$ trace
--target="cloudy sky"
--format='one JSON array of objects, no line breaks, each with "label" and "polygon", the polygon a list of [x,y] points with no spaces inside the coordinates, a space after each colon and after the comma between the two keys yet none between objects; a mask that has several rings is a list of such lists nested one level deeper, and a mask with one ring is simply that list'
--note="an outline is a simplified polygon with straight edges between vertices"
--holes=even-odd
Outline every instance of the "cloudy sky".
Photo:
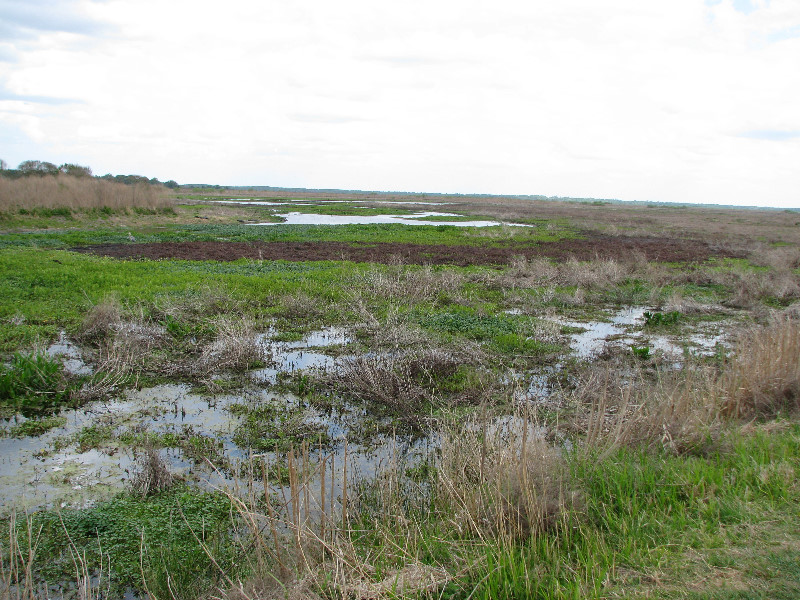
[{"label": "cloudy sky", "polygon": [[90,165],[96,173],[133,173],[181,182],[415,191],[539,194],[563,196],[800,207],[800,0],[531,0],[517,1],[231,0],[0,0],[0,157],[13,167],[27,158]]}]

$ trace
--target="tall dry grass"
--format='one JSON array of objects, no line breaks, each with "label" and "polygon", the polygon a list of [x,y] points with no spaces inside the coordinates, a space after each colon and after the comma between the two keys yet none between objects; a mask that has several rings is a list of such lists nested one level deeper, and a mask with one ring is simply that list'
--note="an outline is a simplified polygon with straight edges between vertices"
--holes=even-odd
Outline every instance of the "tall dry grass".
[{"label": "tall dry grass", "polygon": [[584,451],[601,457],[611,455],[618,447],[661,447],[677,453],[701,452],[718,438],[726,421],[776,416],[779,412],[793,412],[800,409],[800,321],[778,315],[769,325],[749,327],[741,332],[729,357],[720,368],[690,361],[679,371],[660,371],[654,376],[636,368],[624,373],[598,370],[589,372],[570,394],[570,399],[577,408],[577,416],[564,426],[577,436]]},{"label": "tall dry grass", "polygon": [[133,208],[162,209],[172,205],[163,188],[147,184],[130,185],[91,178],[79,178],[66,175],[57,176],[31,177],[16,179],[0,178],[0,211],[15,211],[21,209],[46,208],[94,209],[107,207],[114,210]]},{"label": "tall dry grass", "polygon": [[726,417],[747,418],[760,415],[770,415],[783,410],[800,410],[800,321],[784,317],[779,317],[767,326],[743,331],[737,340],[735,355],[724,372],[721,383],[724,393],[721,410]]}]

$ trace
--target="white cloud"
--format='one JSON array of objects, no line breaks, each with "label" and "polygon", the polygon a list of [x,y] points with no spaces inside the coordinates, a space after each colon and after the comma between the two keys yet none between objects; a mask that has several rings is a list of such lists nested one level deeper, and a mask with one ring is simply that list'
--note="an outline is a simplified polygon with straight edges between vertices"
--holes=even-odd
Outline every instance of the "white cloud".
[{"label": "white cloud", "polygon": [[[30,158],[89,163],[96,172],[134,172],[186,182],[589,196],[647,200],[726,202],[798,206],[800,139],[789,134],[800,130],[796,99],[800,93],[800,5],[794,0],[752,2],[748,11],[732,0],[710,5],[702,0],[647,3],[636,0],[537,2],[431,2],[379,3],[357,0],[335,3],[312,0],[288,3],[116,0],[76,3],[73,11],[105,26],[94,31],[53,31],[52,23],[13,46],[14,61],[0,64],[0,75],[9,94],[31,97],[33,110],[25,113],[25,131],[40,132],[24,157],[3,157],[10,162]],[[0,102],[0,122],[21,124],[19,115]],[[81,104],[43,105],[36,98],[80,99]]]}]

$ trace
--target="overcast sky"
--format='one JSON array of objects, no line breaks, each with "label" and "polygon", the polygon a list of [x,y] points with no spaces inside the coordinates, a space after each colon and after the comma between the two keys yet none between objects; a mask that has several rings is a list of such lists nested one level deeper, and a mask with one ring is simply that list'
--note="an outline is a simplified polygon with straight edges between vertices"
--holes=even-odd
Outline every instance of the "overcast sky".
[{"label": "overcast sky", "polygon": [[537,194],[582,197],[800,207],[800,0],[527,0],[522,2],[325,0],[0,0],[0,155],[12,168],[27,158],[90,165],[96,174],[120,173],[204,183],[414,191]]}]

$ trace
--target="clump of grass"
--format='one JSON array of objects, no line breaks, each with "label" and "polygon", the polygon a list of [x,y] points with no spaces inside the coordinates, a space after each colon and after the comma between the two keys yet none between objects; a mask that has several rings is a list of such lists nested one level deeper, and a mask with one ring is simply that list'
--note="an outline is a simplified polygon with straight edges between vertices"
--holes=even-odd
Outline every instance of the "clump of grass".
[{"label": "clump of grass", "polygon": [[726,394],[721,409],[725,415],[738,418],[744,418],[762,415],[773,415],[782,410],[792,411],[800,408],[800,321],[779,317],[765,327],[755,327],[741,333],[736,343],[735,351],[722,378],[722,384]]},{"label": "clump of grass", "polygon": [[13,426],[8,429],[9,436],[17,437],[35,437],[43,434],[52,429],[64,426],[67,421],[65,417],[52,415],[37,419],[29,419],[23,422]]},{"label": "clump of grass", "polygon": [[69,397],[68,388],[62,366],[59,361],[46,355],[44,352],[36,351],[27,354],[18,352],[13,354],[10,365],[0,365],[0,404],[21,410],[25,413],[34,413],[51,409]]}]

